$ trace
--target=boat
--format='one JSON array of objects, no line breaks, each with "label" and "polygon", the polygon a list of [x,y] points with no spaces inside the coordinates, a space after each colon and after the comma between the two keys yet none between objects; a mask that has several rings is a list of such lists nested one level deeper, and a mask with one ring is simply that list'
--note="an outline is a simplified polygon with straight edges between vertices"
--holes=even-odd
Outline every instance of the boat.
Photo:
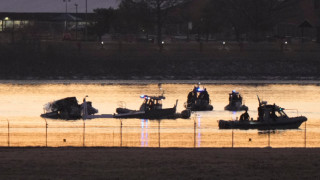
[{"label": "boat", "polygon": [[139,110],[132,110],[125,108],[121,107],[116,109],[117,114],[114,114],[114,118],[129,118],[150,119],[171,119],[182,118],[186,119],[190,117],[191,113],[190,110],[185,110],[180,113],[176,113],[176,109],[178,101],[177,99],[176,103],[173,108],[169,108],[163,109],[162,106],[162,102],[165,98],[163,95],[159,96],[155,96],[141,95],[140,98],[144,99],[142,105],[141,105]]},{"label": "boat", "polygon": [[189,92],[187,99],[187,101],[184,105],[186,109],[188,109],[192,111],[211,111],[213,110],[213,106],[211,105],[211,101],[209,97],[209,95],[206,89],[207,88],[201,88],[199,83],[197,87],[195,85],[193,89],[193,90]]},{"label": "boat", "polygon": [[76,97],[69,97],[47,103],[44,107],[44,113],[40,115],[41,117],[45,118],[56,119],[73,120],[82,119],[86,119],[88,115],[93,115],[97,113],[99,111],[92,106],[92,102],[86,100],[87,95],[83,100],[83,104],[78,104]]},{"label": "boat", "polygon": [[219,120],[219,128],[222,129],[241,129],[245,130],[252,129],[264,130],[287,129],[298,129],[302,123],[307,121],[307,118],[305,116],[289,117],[287,115],[284,111],[285,109],[278,106],[274,104],[273,105],[269,104],[265,101],[260,102],[259,96],[258,98],[259,102],[258,113],[258,119],[253,121],[253,117],[250,121],[249,118],[245,119],[244,119],[240,117],[240,120],[231,121],[223,120]]},{"label": "boat", "polygon": [[248,107],[242,104],[242,101],[243,99],[240,93],[234,90],[230,93],[229,94],[229,104],[223,109],[230,111],[247,111],[248,109]]}]

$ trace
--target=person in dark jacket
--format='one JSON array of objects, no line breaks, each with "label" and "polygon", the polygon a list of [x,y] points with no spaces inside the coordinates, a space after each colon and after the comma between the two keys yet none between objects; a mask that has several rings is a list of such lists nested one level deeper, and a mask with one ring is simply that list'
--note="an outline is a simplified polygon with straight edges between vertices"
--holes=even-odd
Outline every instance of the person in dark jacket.
[{"label": "person in dark jacket", "polygon": [[240,117],[240,121],[249,121],[250,116],[249,115],[246,109],[245,113],[243,113]]}]

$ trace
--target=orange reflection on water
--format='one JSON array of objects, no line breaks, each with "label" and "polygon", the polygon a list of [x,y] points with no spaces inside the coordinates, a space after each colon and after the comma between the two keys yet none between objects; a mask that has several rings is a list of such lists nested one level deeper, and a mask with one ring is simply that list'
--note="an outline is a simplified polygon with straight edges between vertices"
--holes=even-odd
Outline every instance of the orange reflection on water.
[{"label": "orange reflection on water", "polygon": [[[38,116],[43,112],[42,107],[47,102],[70,96],[76,96],[80,102],[85,95],[89,95],[88,100],[93,101],[93,106],[99,109],[99,113],[108,114],[113,114],[120,101],[124,101],[127,108],[138,109],[142,100],[138,97],[142,94],[155,95],[160,94],[157,84],[38,84],[0,84],[0,98],[3,104],[0,108],[0,146],[16,146],[107,146],[150,147],[264,147],[269,146],[269,142],[272,147],[304,147],[306,142],[307,147],[320,147],[320,113],[318,109],[320,105],[320,86],[313,85],[269,84],[265,85],[253,84],[249,85],[213,84],[205,85],[210,95],[214,111],[193,113],[191,119],[163,120],[159,121],[153,120],[129,119],[122,120],[116,119],[100,119],[81,121],[47,120],[48,124],[47,129],[45,120]],[[273,132],[269,135],[265,133],[261,133],[256,130],[245,131],[237,130],[219,130],[217,121],[221,119],[233,119],[240,116],[241,112],[236,113],[224,111],[224,107],[228,102],[228,94],[234,89],[238,91],[243,95],[245,104],[249,107],[249,115],[256,120],[258,103],[256,94],[262,99],[288,109],[299,109],[298,114],[308,117],[306,134],[304,130],[305,124],[301,126],[299,130],[281,130]],[[192,90],[194,84],[163,84],[162,87],[165,91],[166,100],[164,102],[164,108],[172,107],[178,98],[178,111],[184,110],[183,104],[186,100],[188,92]],[[296,116],[298,112],[294,110],[287,110],[288,116]],[[9,120],[9,134],[8,131],[8,124]]]}]

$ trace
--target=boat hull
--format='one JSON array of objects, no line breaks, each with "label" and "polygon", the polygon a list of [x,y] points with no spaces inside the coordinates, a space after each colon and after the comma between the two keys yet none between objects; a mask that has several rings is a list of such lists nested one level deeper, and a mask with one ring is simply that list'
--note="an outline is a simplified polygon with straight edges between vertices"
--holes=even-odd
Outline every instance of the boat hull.
[{"label": "boat hull", "polygon": [[277,120],[265,121],[256,121],[258,120],[252,121],[233,121],[219,120],[219,129],[241,129],[245,130],[252,129],[265,130],[284,129],[298,129],[303,122],[307,121],[307,117],[301,116],[299,117],[289,118],[285,118]]},{"label": "boat hull", "polygon": [[54,119],[72,120],[82,119],[80,118],[82,118],[80,114],[72,114],[64,113],[60,113],[56,111],[52,112],[50,112],[39,115],[43,118]]},{"label": "boat hull", "polygon": [[192,111],[212,111],[213,110],[213,106],[211,105],[193,105],[189,107],[186,108]]},{"label": "boat hull", "polygon": [[[176,109],[174,108],[168,108],[166,109],[159,109],[143,111],[125,110],[120,110],[122,111],[117,110],[118,114],[115,114],[114,117],[117,118],[130,118],[149,119],[170,119],[175,118]],[[121,113],[122,112],[124,113]]]},{"label": "boat hull", "polygon": [[229,104],[230,105],[225,106],[225,108],[223,109],[230,111],[244,111],[248,110],[248,107],[244,105],[240,105],[240,106],[235,105],[233,106]]}]

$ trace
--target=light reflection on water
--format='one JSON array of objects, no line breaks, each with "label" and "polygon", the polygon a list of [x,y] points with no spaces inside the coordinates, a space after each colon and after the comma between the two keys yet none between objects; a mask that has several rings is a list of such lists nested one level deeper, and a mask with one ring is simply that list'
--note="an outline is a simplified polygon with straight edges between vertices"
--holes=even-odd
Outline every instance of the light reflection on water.
[{"label": "light reflection on water", "polygon": [[[133,84],[74,84],[70,83],[64,84],[7,84],[0,84],[0,98],[2,102],[0,109],[0,146],[7,146],[9,140],[11,146],[45,146],[47,141],[48,146],[118,146],[143,147],[231,147],[232,139],[232,130],[219,130],[217,121],[221,119],[234,120],[240,116],[241,112],[232,112],[224,111],[224,107],[228,102],[228,93],[234,89],[240,91],[244,98],[244,102],[249,108],[249,115],[256,120],[258,103],[256,95],[267,101],[289,109],[299,109],[286,111],[289,116],[303,115],[308,117],[306,135],[304,129],[306,124],[302,124],[299,130],[282,130],[276,131],[270,135],[270,142],[272,147],[304,147],[305,137],[307,141],[307,147],[320,147],[320,113],[318,109],[320,105],[320,86],[314,85],[270,84],[209,84],[205,85],[210,95],[211,101],[214,107],[214,111],[193,113],[190,119],[165,120],[157,121],[153,120],[129,119],[122,120],[122,125],[119,119],[98,119],[85,121],[85,131],[83,120],[74,121],[48,120],[47,135],[45,121],[38,116],[42,113],[42,107],[47,102],[70,96],[76,96],[80,102],[85,95],[89,95],[88,100],[92,101],[94,106],[103,114],[114,114],[120,100],[126,102],[126,107],[132,109],[138,109],[142,100],[138,97],[142,94],[155,95],[159,94],[158,84]],[[166,100],[164,102],[164,108],[172,107],[178,98],[178,111],[184,110],[183,104],[186,100],[188,92],[192,90],[194,84],[163,84],[162,87],[165,91]],[[243,131],[234,130],[234,147],[264,147],[268,145],[268,134],[254,130]],[[9,139],[7,120],[10,122]]]},{"label": "light reflection on water", "polygon": [[141,122],[141,147],[148,147],[148,120],[146,119],[142,119]]},{"label": "light reflection on water", "polygon": [[199,114],[197,117],[198,123],[197,122],[198,127],[197,125],[198,132],[197,139],[198,145],[197,143],[198,147],[201,147],[201,117]]}]

